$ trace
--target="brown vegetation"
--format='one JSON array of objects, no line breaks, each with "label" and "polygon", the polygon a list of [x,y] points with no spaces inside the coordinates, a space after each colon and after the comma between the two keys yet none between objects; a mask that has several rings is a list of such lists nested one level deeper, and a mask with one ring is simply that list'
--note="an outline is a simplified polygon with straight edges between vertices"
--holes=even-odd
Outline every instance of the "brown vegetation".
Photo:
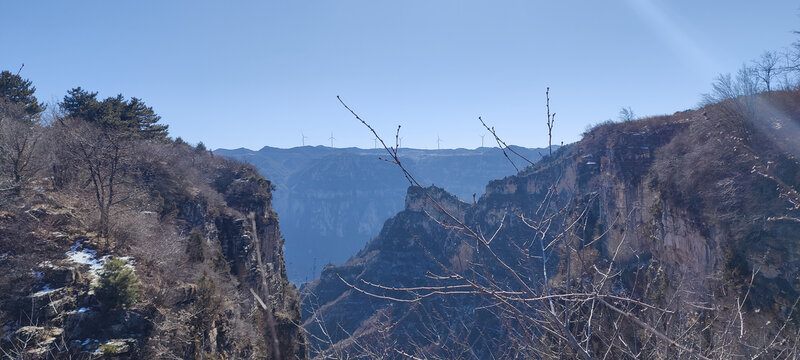
[{"label": "brown vegetation", "polygon": [[[210,152],[158,136],[137,136],[130,127],[97,123],[56,113],[45,122],[30,118],[18,105],[5,101],[0,108],[0,191],[0,293],[0,356],[15,358],[90,358],[95,350],[128,358],[281,358],[278,353],[305,358],[304,339],[297,325],[300,316],[296,290],[286,279],[276,215],[271,210],[271,185],[251,167],[213,156]],[[128,261],[105,260],[117,268],[99,277],[88,267],[67,258],[70,253],[99,262],[103,256],[127,257]],[[259,306],[250,289],[266,295]],[[134,266],[135,273],[126,270],[126,266]]]},{"label": "brown vegetation", "polygon": [[[414,204],[387,222],[382,233],[346,265],[326,267],[320,280],[308,286],[306,326],[319,358],[489,358],[795,358],[800,344],[797,310],[800,288],[797,277],[798,259],[800,164],[796,159],[800,92],[774,91],[748,98],[734,98],[694,111],[602,126],[589,131],[581,142],[564,148],[515,176],[489,183],[486,194],[474,205],[457,202],[433,188],[410,188],[408,204]],[[403,169],[396,146],[385,146],[392,162]],[[415,186],[413,173],[404,174]]]}]

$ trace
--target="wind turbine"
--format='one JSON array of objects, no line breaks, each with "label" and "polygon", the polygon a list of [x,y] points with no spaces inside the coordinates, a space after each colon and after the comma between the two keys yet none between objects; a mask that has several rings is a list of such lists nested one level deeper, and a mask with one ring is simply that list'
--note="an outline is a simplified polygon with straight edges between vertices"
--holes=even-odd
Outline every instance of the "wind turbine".
[{"label": "wind turbine", "polygon": [[372,140],[374,141],[374,148],[377,149],[377,138],[373,138]]},{"label": "wind turbine", "polygon": [[402,140],[405,138],[403,137],[399,137],[398,142],[398,147],[402,147]]},{"label": "wind turbine", "polygon": [[440,150],[440,144],[442,141],[442,140],[437,133],[437,150]]},{"label": "wind turbine", "polygon": [[484,138],[486,134],[482,134],[481,136],[480,134],[481,140],[481,147],[484,147]]},{"label": "wind turbine", "polygon": [[302,138],[302,146],[305,146],[305,139],[307,139],[307,136],[303,135],[305,134],[301,132]]},{"label": "wind turbine", "polygon": [[329,138],[331,142],[331,148],[335,147],[334,146],[334,142],[335,138],[333,136],[333,132],[331,132],[331,137]]}]

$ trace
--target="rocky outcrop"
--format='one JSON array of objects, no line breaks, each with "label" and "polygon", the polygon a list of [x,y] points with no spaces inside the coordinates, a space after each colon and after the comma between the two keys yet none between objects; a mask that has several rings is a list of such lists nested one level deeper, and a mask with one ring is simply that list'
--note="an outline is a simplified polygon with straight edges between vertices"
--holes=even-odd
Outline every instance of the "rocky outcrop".
[{"label": "rocky outcrop", "polygon": [[[523,349],[515,335],[526,322],[507,325],[526,315],[538,320],[543,313],[493,301],[490,296],[429,294],[431,289],[468,283],[451,280],[458,276],[500,291],[521,291],[520,281],[540,290],[545,280],[555,293],[577,290],[629,297],[671,311],[671,321],[659,322],[660,330],[713,358],[726,354],[780,354],[767,339],[782,338],[784,329],[799,329],[793,305],[800,294],[800,201],[800,163],[794,156],[797,145],[789,133],[764,130],[763,116],[780,117],[782,123],[800,127],[800,93],[788,92],[770,94],[762,117],[735,113],[725,104],[632,122],[605,125],[588,132],[580,142],[565,147],[518,174],[490,182],[476,205],[459,203],[436,189],[409,188],[405,209],[386,222],[380,234],[344,265],[326,267],[319,279],[305,288],[303,308],[306,329],[317,336],[312,348],[320,354],[356,353],[368,343],[392,344],[399,351],[385,356],[400,358],[402,354],[453,356],[453,348],[470,353],[470,357],[486,358],[491,354],[519,354]],[[598,314],[589,324],[573,317],[573,326],[594,326],[598,340],[606,329],[619,329],[627,344],[642,342],[637,349],[674,357],[657,343],[645,343],[648,331],[633,323],[619,325],[619,313],[605,317]],[[430,198],[439,200],[447,209],[492,243],[485,247],[424,203]],[[605,269],[613,269],[614,284],[597,287]],[[737,343],[729,343],[732,319],[738,319]],[[512,316],[494,308],[506,309]]]},{"label": "rocky outcrop", "polygon": [[[155,174],[138,194],[145,204],[120,208],[110,238],[102,238],[92,231],[92,218],[81,213],[77,203],[56,189],[41,190],[37,196],[20,197],[19,207],[0,212],[0,345],[4,355],[22,358],[257,358],[261,359],[306,358],[305,337],[300,327],[300,305],[298,291],[287,280],[278,218],[271,206],[271,185],[251,167],[201,154],[191,161],[209,173],[208,177],[191,177],[183,169],[172,175],[169,170],[175,164],[156,162],[150,172]],[[123,306],[112,306],[98,295],[99,275],[111,257],[123,259],[136,275],[136,296]]]},{"label": "rocky outcrop", "polygon": [[[276,186],[274,207],[281,216],[282,229],[288,240],[286,244],[286,256],[290,282],[300,283],[313,280],[326,263],[340,264],[364,246],[369,239],[379,233],[385,220],[403,209],[403,200],[408,183],[394,166],[378,159],[384,156],[383,150],[371,149],[313,147],[307,146],[289,149],[265,147],[258,151],[243,149],[230,150],[218,149],[214,153],[252,164]],[[400,157],[422,184],[438,186],[468,202],[481,195],[487,181],[512,174],[515,168],[505,160],[498,148],[480,148],[476,149],[436,150],[400,149]],[[547,150],[515,147],[517,151],[533,161]]]}]

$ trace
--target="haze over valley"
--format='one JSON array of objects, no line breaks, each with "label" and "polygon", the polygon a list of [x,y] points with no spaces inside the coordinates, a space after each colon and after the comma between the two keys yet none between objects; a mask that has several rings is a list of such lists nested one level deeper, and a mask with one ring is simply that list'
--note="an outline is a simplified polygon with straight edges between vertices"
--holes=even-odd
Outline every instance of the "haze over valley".
[{"label": "haze over valley", "polygon": [[[230,150],[218,149],[213,153],[254,165],[275,187],[273,205],[281,218],[281,231],[288,240],[285,254],[289,279],[297,284],[315,279],[326,264],[341,264],[363,247],[369,240],[377,235],[386,220],[404,208],[405,195],[409,184],[398,168],[380,159],[386,156],[385,151],[376,149],[336,148],[318,146],[283,149],[265,147],[258,151],[243,149]],[[473,150],[462,149],[445,150],[400,149],[401,158],[422,184],[441,186],[465,201],[472,201],[482,195],[489,180],[501,178],[514,174],[514,166],[506,160],[499,148],[480,148]],[[548,150],[544,148],[534,149],[514,147],[517,152],[533,162]],[[527,164],[524,159],[512,154],[520,164]]]}]

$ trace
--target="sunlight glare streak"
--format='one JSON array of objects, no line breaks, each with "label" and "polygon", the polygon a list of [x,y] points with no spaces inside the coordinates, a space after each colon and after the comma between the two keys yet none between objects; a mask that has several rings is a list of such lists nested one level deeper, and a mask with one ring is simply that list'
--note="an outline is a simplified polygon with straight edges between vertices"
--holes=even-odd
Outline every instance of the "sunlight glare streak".
[{"label": "sunlight glare streak", "polygon": [[712,74],[718,72],[719,67],[716,62],[685,30],[681,29],[671,17],[653,1],[628,0],[629,7],[636,12],[644,22],[663,38],[663,39],[678,57],[682,58],[685,63],[694,70],[703,75]]},{"label": "sunlight glare streak", "polygon": [[[698,73],[704,75],[719,73],[719,63],[683,29],[669,15],[664,9],[659,7],[656,1],[628,0],[629,7],[639,15],[641,19],[658,33],[676,54],[685,61],[686,65]],[[758,119],[747,118],[757,131],[764,133],[786,152],[800,158],[800,144],[796,141],[800,136],[800,123],[794,121],[785,113],[766,102],[759,100],[759,107],[769,116],[763,116]]]}]

